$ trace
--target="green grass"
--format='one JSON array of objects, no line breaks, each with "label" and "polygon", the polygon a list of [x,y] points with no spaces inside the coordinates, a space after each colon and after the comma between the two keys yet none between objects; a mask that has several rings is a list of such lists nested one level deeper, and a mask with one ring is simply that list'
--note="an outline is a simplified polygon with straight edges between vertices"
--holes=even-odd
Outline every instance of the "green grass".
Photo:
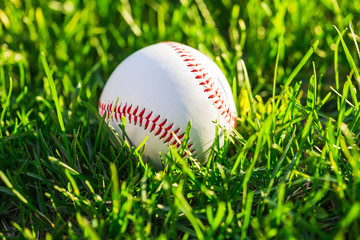
[{"label": "green grass", "polygon": [[[238,5],[228,0],[206,0],[156,1],[151,0],[91,1],[33,1],[7,0],[0,3],[0,239],[60,239],[64,238],[113,239],[133,238],[146,239],[284,239],[360,239],[360,133],[359,60],[360,2],[347,0],[295,1],[243,1]],[[236,130],[220,149],[216,141],[209,162],[201,167],[192,159],[182,160],[172,148],[168,161],[173,164],[159,173],[141,161],[141,154],[127,144],[118,142],[114,135],[97,113],[98,99],[108,77],[118,64],[133,52],[148,45],[165,40],[184,43],[200,50],[211,57],[223,70],[233,90],[239,114]]]}]

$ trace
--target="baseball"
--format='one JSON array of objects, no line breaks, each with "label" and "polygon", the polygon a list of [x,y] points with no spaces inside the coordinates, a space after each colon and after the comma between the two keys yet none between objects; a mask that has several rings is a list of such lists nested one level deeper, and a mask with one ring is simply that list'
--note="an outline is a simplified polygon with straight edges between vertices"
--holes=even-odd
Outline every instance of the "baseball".
[{"label": "baseball", "polygon": [[[146,162],[149,158],[156,169],[162,169],[161,154],[163,158],[168,151],[169,145],[174,145],[180,150],[180,142],[184,140],[185,131],[190,120],[192,125],[188,143],[188,152],[202,164],[206,163],[216,134],[215,124],[217,124],[230,131],[235,125],[235,121],[237,116],[236,109],[231,89],[224,75],[216,64],[209,58],[197,50],[183,44],[172,42],[162,42],[144,48],[127,57],[112,73],[104,88],[99,101],[99,113],[107,119],[109,123],[117,132],[121,133],[122,116],[126,118],[125,132],[131,145],[138,146],[147,137],[143,158]],[[223,137],[223,130],[218,133]]]}]

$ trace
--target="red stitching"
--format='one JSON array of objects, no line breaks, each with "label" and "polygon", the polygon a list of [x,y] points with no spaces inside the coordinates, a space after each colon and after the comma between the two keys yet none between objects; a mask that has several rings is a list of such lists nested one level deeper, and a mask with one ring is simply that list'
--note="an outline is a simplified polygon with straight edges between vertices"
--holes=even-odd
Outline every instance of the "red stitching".
[{"label": "red stitching", "polygon": [[[114,121],[118,122],[124,117],[129,120],[129,124],[138,125],[146,130],[149,128],[150,123],[152,123],[150,130],[152,133],[157,127],[158,129],[154,133],[154,135],[159,137],[159,139],[165,139],[163,143],[170,145],[175,145],[178,149],[182,145],[176,140],[179,139],[181,143],[185,135],[184,131],[180,134],[180,128],[176,128],[175,132],[170,130],[175,128],[174,123],[166,123],[169,121],[166,119],[160,123],[157,123],[161,116],[159,115],[152,119],[153,112],[152,111],[145,117],[146,108],[144,108],[140,111],[139,105],[132,111],[133,105],[128,106],[128,103],[123,104],[121,103],[117,106],[112,103],[106,103],[99,101],[99,113],[103,116],[106,112],[106,117],[108,120],[113,109],[114,111],[112,117]],[[186,49],[184,45],[177,43],[165,42],[174,49],[179,56],[187,63],[187,67],[191,68],[191,72],[195,74],[195,79],[200,80],[199,85],[204,86],[204,92],[209,94],[208,98],[212,100],[214,105],[221,113],[224,118],[231,126],[235,127],[236,119],[236,114],[231,112],[228,104],[226,104],[225,99],[218,88],[214,89],[214,83],[211,77],[207,77],[208,74],[200,62],[198,62],[194,55],[192,55],[190,50]],[[194,147],[190,140],[187,147],[192,154],[194,154],[196,149],[190,149]],[[173,133],[178,138],[174,139]],[[186,156],[185,152],[182,157]]]},{"label": "red stitching", "polygon": [[224,115],[224,113],[228,113],[223,117],[231,126],[235,127],[236,121],[236,114],[231,112],[230,113],[230,108],[228,104],[224,102],[224,98],[218,88],[214,90],[214,83],[211,78],[207,76],[209,74],[205,72],[205,68],[201,67],[201,63],[197,61],[197,59],[192,55],[190,50],[186,49],[186,46],[179,43],[170,42],[166,42],[169,46],[173,48],[179,56],[187,63],[187,67],[189,67],[192,69],[189,71],[196,73],[195,79],[201,80],[200,81],[199,85],[204,86],[204,92],[210,94],[208,98],[213,100],[213,104],[215,105],[218,110],[222,112],[221,115]]},{"label": "red stitching", "polygon": [[[182,145],[174,138],[173,133],[182,143],[185,133],[179,134],[181,128],[177,128],[173,131],[170,130],[175,128],[175,123],[168,123],[167,118],[159,123],[158,122],[162,115],[157,115],[153,120],[152,117],[154,115],[153,111],[152,111],[144,117],[146,110],[144,107],[140,112],[138,104],[132,112],[133,106],[132,104],[128,106],[128,103],[121,103],[118,105],[113,105],[113,103],[107,103],[99,101],[99,112],[102,117],[105,113],[108,120],[113,110],[112,119],[117,122],[121,120],[123,116],[129,120],[128,124],[139,125],[141,128],[145,120],[144,130],[148,130],[150,123],[152,123],[150,130],[152,132],[157,129],[154,135],[159,137],[159,139],[165,139],[163,143],[170,145],[174,145],[178,148]],[[195,149],[190,149],[194,146],[189,140],[188,148],[191,153],[195,153]]]}]

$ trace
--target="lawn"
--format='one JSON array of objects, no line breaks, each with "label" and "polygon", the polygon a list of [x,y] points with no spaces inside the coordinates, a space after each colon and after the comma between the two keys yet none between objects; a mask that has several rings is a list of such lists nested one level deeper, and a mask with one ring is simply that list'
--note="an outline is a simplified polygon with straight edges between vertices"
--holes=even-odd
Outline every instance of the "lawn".
[{"label": "lawn", "polygon": [[[360,233],[360,76],[359,71],[360,13],[360,2],[348,0],[295,1],[289,0],[253,0],[234,3],[230,0],[143,0],[93,1],[1,0],[0,8],[0,239],[7,239],[247,239],[360,239]],[[227,138],[222,148],[216,140],[208,162],[203,166],[191,157],[183,159],[171,147],[164,171],[155,171],[153,167],[143,163],[141,154],[126,142],[121,141],[98,113],[98,101],[107,79],[119,63],[137,50],[161,41],[173,41],[183,43],[199,50],[208,56],[222,69],[232,89],[238,113],[236,128]]]}]

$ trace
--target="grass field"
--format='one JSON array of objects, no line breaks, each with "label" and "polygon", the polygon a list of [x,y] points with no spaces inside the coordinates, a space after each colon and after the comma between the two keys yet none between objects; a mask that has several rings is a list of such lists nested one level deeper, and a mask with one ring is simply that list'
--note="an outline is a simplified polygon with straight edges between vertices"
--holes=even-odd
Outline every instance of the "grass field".
[{"label": "grass field", "polygon": [[[0,239],[109,239],[360,239],[360,96],[359,52],[360,32],[360,2],[348,0],[309,0],[241,1],[236,5],[230,0],[181,0],[177,1],[155,0],[90,1],[2,0],[0,6]],[[201,167],[192,161],[178,159],[167,170],[158,172],[138,160],[138,156],[129,145],[114,141],[114,135],[97,113],[98,99],[109,76],[118,64],[136,50],[161,41],[174,41],[183,43],[198,49],[212,58],[224,72],[233,90],[238,110],[236,133],[230,136],[222,148],[215,147],[207,164]]]}]

